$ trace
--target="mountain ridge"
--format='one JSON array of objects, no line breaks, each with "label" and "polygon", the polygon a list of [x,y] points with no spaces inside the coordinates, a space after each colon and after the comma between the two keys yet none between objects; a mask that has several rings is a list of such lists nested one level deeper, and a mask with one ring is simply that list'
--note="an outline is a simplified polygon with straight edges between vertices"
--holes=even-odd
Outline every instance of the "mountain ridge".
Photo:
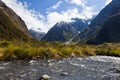
[{"label": "mountain ridge", "polygon": [[70,41],[71,39],[78,35],[78,34],[84,27],[88,26],[88,23],[83,21],[83,20],[76,18],[72,18],[72,20],[71,18],[72,22],[66,22],[62,21],[58,23],[55,24],[48,32],[42,39],[42,41],[46,41],[51,42],[55,41],[66,42]]},{"label": "mountain ridge", "polygon": [[104,42],[115,43],[116,42],[120,42],[120,14],[118,14],[111,16],[103,25],[103,26],[100,30],[95,38],[95,39],[92,40],[88,40],[87,43],[88,43],[92,44],[90,43],[95,44],[100,44]]},{"label": "mountain ridge", "polygon": [[32,37],[29,33],[26,25],[22,19],[10,8],[0,0],[0,29],[1,27],[0,32],[0,39],[3,40],[11,40],[18,39],[16,40],[21,39],[23,39],[21,40],[26,39],[32,39]]},{"label": "mountain ridge", "polygon": [[81,33],[75,38],[72,40],[75,42],[85,43],[89,41],[90,40],[91,40],[95,39],[98,34],[99,34],[99,29],[100,31],[102,27],[105,22],[110,19],[110,17],[114,15],[119,14],[120,6],[119,1],[120,3],[120,0],[113,0],[113,1],[100,11],[100,12],[91,23],[85,30],[81,31]]}]

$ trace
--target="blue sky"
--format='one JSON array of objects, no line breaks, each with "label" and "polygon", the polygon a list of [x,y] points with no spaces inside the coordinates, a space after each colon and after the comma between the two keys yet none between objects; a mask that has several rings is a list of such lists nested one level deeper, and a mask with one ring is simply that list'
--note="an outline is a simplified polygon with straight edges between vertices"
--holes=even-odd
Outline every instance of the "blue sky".
[{"label": "blue sky", "polygon": [[48,8],[52,6],[58,2],[60,0],[17,0],[21,2],[27,1],[26,2],[28,3],[29,9],[33,9],[38,12],[41,12],[44,16],[46,13],[47,8]]},{"label": "blue sky", "polygon": [[[27,8],[32,9],[33,9],[38,12],[39,12],[45,16],[46,16],[47,12],[46,14],[48,8],[49,8],[54,5],[58,3],[56,2],[63,1],[60,5],[60,6],[57,10],[53,10],[59,12],[67,9],[70,8],[76,7],[80,10],[83,10],[80,8],[82,7],[75,4],[70,4],[64,0],[34,0],[36,1],[32,0],[17,0],[23,3],[26,2],[27,2],[27,3],[29,7]],[[96,6],[95,11],[98,12],[102,9],[105,4],[106,0],[88,0],[88,2],[86,4],[89,6]]]},{"label": "blue sky", "polygon": [[25,22],[28,27],[28,29],[32,29],[31,28],[37,31],[46,32],[58,22],[63,21],[70,22],[71,20],[71,18],[73,18],[77,17],[83,19],[88,19],[93,18],[91,17],[99,13],[100,10],[104,8],[107,4],[111,2],[111,0],[1,0],[4,2],[18,14]]}]

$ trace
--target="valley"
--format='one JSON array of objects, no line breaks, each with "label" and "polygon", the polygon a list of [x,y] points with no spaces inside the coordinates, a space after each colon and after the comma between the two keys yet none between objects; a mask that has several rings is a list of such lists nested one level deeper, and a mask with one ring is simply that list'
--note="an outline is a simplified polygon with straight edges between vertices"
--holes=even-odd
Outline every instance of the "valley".
[{"label": "valley", "polygon": [[[47,12],[46,13],[47,16],[43,16],[39,11],[38,15],[34,10],[29,9],[27,3],[22,4],[22,2],[15,0],[15,2],[20,9],[20,13],[22,16],[17,14],[16,11],[17,8],[13,10],[9,6],[11,5],[9,1],[7,2],[3,0],[0,0],[0,80],[120,80],[120,0],[113,0],[107,5],[105,4],[103,9],[97,14],[93,14],[89,11],[94,8],[84,5],[87,3],[85,2],[76,5],[82,7],[80,8],[83,15],[79,14],[78,16],[79,11],[76,6],[75,10],[67,10],[68,14],[63,11],[60,13],[51,11],[50,12],[51,8],[46,8]],[[52,6],[52,10],[57,10],[60,4],[66,3],[70,5],[70,9],[73,5],[73,2],[60,2],[56,5]],[[54,16],[52,18],[51,16],[54,12]],[[42,30],[48,30],[48,33]],[[21,14],[25,12],[27,14]],[[55,16],[57,13],[57,17]],[[68,16],[71,15],[72,17]],[[22,6],[22,8],[19,7]],[[67,1],[69,0],[64,0]]]}]

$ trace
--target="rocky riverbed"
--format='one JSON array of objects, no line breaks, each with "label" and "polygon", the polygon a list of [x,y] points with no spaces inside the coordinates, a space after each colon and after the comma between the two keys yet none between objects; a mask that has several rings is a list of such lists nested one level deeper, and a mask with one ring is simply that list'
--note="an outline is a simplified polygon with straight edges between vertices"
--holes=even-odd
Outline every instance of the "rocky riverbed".
[{"label": "rocky riverbed", "polygon": [[1,62],[0,65],[0,80],[39,80],[42,75],[48,75],[50,78],[50,80],[120,80],[120,58],[118,57],[114,57],[100,56],[96,56],[94,57],[76,58],[70,58],[58,60],[50,59],[52,60],[40,60],[22,61],[17,61]]}]

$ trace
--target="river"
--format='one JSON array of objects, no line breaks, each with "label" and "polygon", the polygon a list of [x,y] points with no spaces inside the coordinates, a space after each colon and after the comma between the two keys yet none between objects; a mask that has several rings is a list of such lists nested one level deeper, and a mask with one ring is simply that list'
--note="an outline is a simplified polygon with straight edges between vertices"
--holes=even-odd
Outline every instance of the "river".
[{"label": "river", "polygon": [[115,57],[99,56],[95,56],[93,57],[75,58],[70,58],[58,60],[50,59],[52,60],[33,60],[29,61],[25,60],[21,61],[15,60],[17,61],[0,62],[0,80],[39,80],[40,77],[45,74],[49,75],[51,79],[49,80],[120,80],[120,59],[119,57]]}]

